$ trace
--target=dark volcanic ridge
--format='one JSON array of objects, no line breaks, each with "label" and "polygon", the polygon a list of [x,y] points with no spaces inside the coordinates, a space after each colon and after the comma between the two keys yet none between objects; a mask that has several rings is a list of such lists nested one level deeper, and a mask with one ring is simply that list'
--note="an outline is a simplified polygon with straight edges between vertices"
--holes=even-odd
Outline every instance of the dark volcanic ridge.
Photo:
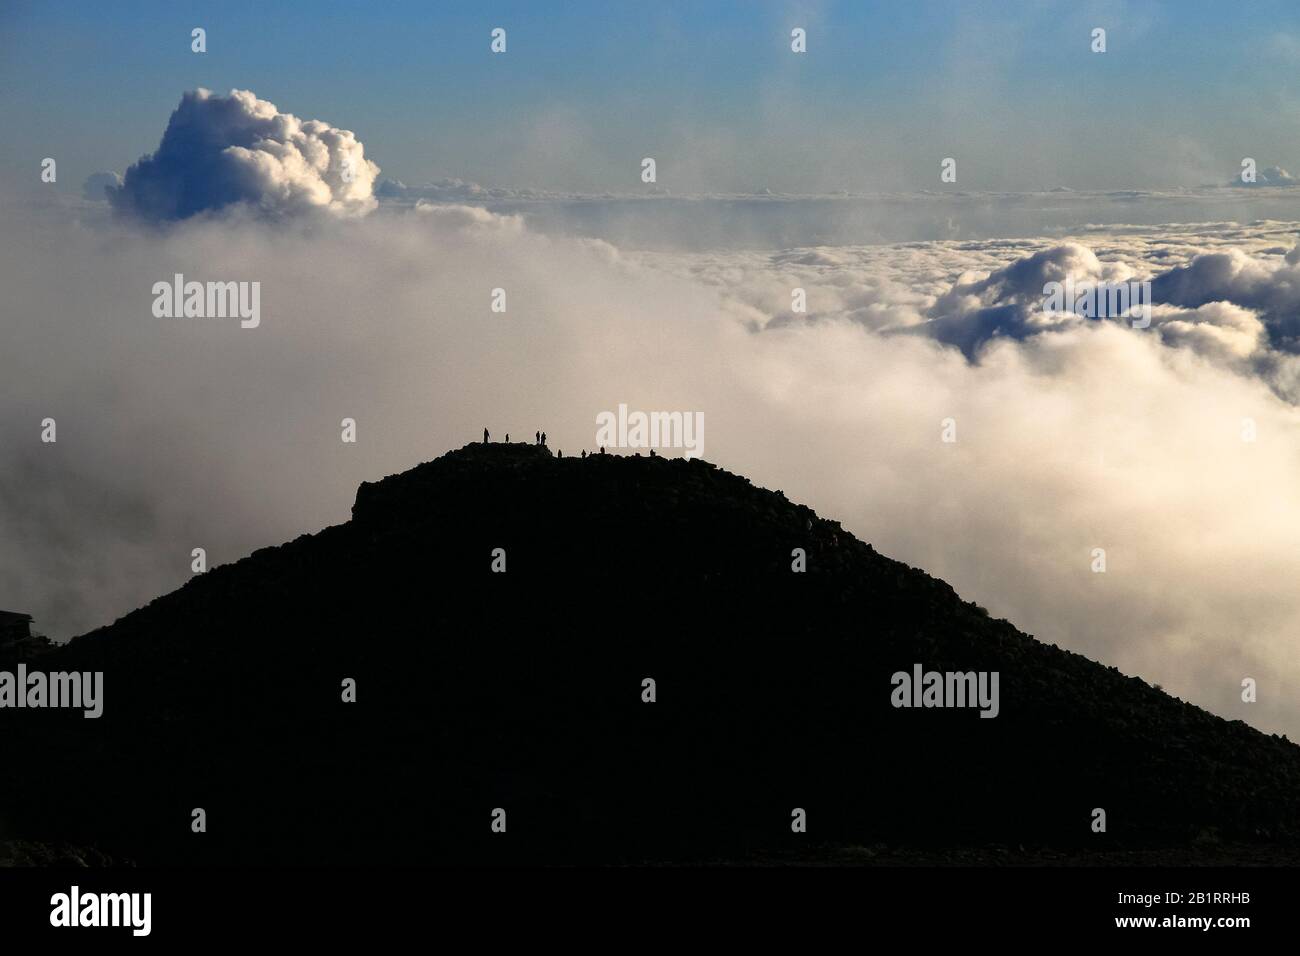
[{"label": "dark volcanic ridge", "polygon": [[[463,863],[735,860],[854,856],[853,847],[914,846],[919,859],[961,859],[960,847],[1027,847],[1053,858],[1211,858],[1217,845],[1265,860],[1300,859],[1300,750],[1290,742],[1214,716],[1081,656],[1040,643],[957,596],[947,584],[882,555],[810,510],[703,461],[614,456],[557,459],[539,445],[475,444],[358,490],[351,521],[205,572],[178,590],[29,664],[46,670],[104,671],[104,716],[88,721],[78,711],[0,710],[0,739],[9,785],[0,792],[0,839],[94,848],[112,858],[147,863]],[[895,709],[890,676],[918,665],[937,671],[998,671],[999,716],[983,720],[976,709]],[[807,573],[791,572],[792,548],[806,549]],[[206,811],[207,833],[191,833],[191,810]],[[791,832],[793,809],[806,810],[807,833]],[[493,809],[506,810],[507,832],[491,832]],[[1093,808],[1106,810],[1107,832],[1092,832]],[[642,702],[643,678],[655,679],[657,700]],[[356,680],[356,703],[342,702],[344,679]],[[492,571],[495,548],[506,550],[506,572]]]}]

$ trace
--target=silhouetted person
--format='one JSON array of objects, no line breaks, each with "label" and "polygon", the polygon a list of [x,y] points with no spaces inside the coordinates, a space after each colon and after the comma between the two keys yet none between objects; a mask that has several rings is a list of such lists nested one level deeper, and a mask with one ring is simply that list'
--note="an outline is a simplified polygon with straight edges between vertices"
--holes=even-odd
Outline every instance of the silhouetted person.
[{"label": "silhouetted person", "polygon": [[649,457],[653,458],[657,456],[656,455],[655,451],[652,447],[649,451]]},{"label": "silhouetted person", "polygon": [[558,449],[557,457],[559,458],[563,458],[563,453],[561,448],[559,451]]},{"label": "silhouetted person", "polygon": [[510,440],[509,433],[506,433],[505,438],[505,442],[509,444]]},{"label": "silhouetted person", "polygon": [[535,433],[535,443],[539,445],[542,443],[542,439],[540,431]]},{"label": "silhouetted person", "polygon": [[582,449],[580,457],[584,460],[586,456],[585,452],[585,449]]},{"label": "silhouetted person", "polygon": [[483,443],[486,444],[489,442],[489,432],[487,428],[485,428],[483,434]]},{"label": "silhouetted person", "polygon": [[546,440],[547,438],[546,433],[542,432],[541,435],[541,443],[544,447],[546,444]]},{"label": "silhouetted person", "polygon": [[606,454],[605,446],[601,446],[600,449],[600,454],[602,455]]}]

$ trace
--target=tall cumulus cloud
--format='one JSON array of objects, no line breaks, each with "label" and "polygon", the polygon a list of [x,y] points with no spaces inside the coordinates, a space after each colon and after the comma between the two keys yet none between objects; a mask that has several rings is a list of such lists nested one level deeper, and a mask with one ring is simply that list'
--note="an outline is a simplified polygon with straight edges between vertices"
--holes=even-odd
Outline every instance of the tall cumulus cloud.
[{"label": "tall cumulus cloud", "polygon": [[314,211],[342,217],[359,217],[375,209],[374,184],[380,168],[364,156],[364,146],[351,131],[339,129],[319,120],[302,120],[246,90],[234,90],[226,97],[201,88],[184,94],[170,119],[157,150],[130,166],[120,187],[109,186],[107,192],[114,209],[122,214],[153,222],[175,221],[244,203],[272,219]]}]

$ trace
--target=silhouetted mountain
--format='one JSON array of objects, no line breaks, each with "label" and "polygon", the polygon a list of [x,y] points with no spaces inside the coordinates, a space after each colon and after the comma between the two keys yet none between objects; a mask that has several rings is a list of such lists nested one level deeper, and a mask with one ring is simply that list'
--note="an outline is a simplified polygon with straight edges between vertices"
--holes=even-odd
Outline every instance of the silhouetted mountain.
[{"label": "silhouetted mountain", "polygon": [[[1031,845],[1078,858],[1136,848],[1184,849],[1257,841],[1262,853],[1289,853],[1300,833],[1300,748],[1210,714],[1083,657],[1040,643],[959,598],[946,583],[885,557],[809,509],[702,461],[614,456],[557,459],[537,445],[473,445],[358,490],[351,521],[208,571],[176,591],[39,659],[43,670],[105,671],[104,714],[0,709],[0,746],[8,784],[0,792],[0,838],[70,843],[139,862],[393,863],[746,859],[882,843],[934,856],[962,846]],[[975,709],[892,707],[891,675],[919,664],[936,671],[998,671],[1000,713],[988,720]],[[206,810],[208,833],[191,833],[191,809]],[[808,833],[791,833],[792,809],[806,809]],[[1106,809],[1107,833],[1091,832],[1093,807]],[[491,833],[491,812],[506,809],[507,833]],[[791,571],[793,548],[806,549],[807,573]],[[357,702],[341,701],[343,679],[356,679]],[[656,681],[657,701],[642,702],[645,677]],[[495,548],[505,549],[506,572],[491,570]]]}]

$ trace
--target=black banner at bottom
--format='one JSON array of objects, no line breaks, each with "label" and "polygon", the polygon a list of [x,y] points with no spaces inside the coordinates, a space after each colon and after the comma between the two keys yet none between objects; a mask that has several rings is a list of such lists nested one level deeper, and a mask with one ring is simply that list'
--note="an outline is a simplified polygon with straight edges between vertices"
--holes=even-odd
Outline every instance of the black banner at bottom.
[{"label": "black banner at bottom", "polygon": [[493,943],[509,939],[580,941],[584,936],[605,941],[713,936],[720,940],[802,938],[846,929],[854,935],[903,932],[929,940],[1109,937],[1177,941],[1198,937],[1224,942],[1294,936],[1297,869],[1280,867],[1186,868],[801,868],[650,868],[625,867],[602,869],[16,869],[0,870],[0,921],[6,942],[64,936],[92,944],[113,937],[139,944],[256,940],[269,937],[321,942],[399,940],[415,933]]}]

